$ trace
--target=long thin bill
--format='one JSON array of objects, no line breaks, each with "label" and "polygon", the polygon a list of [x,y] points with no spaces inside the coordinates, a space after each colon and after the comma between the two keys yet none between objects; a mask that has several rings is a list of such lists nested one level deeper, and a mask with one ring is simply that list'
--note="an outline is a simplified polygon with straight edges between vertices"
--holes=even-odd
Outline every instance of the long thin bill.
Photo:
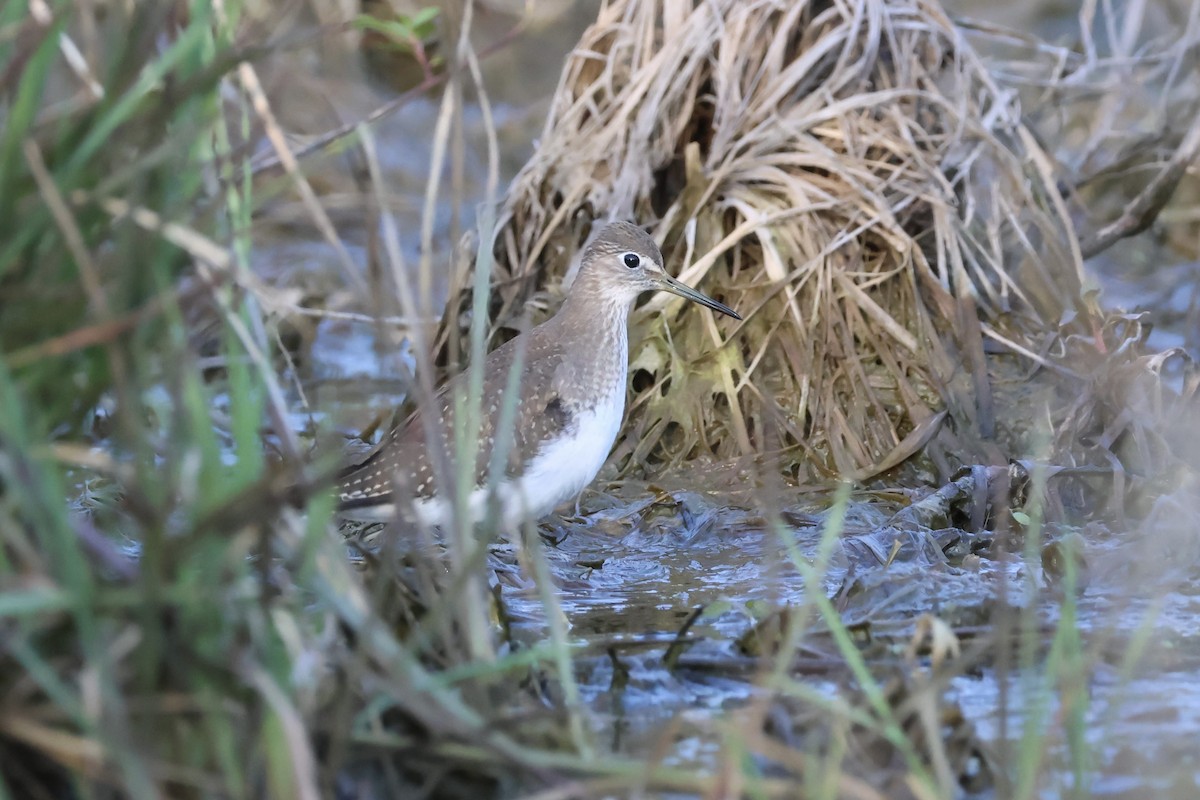
[{"label": "long thin bill", "polygon": [[693,301],[738,320],[743,320],[740,315],[728,307],[712,299],[698,291],[676,280],[670,276],[664,274],[660,276],[664,283],[664,289],[687,299]]}]

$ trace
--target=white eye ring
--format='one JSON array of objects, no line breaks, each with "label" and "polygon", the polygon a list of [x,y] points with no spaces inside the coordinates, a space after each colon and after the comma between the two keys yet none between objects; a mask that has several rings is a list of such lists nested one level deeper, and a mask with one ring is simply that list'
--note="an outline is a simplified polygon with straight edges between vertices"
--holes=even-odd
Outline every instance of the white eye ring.
[{"label": "white eye ring", "polygon": [[636,253],[630,252],[626,252],[622,258],[625,266],[630,269],[635,269],[641,265],[641,258]]}]

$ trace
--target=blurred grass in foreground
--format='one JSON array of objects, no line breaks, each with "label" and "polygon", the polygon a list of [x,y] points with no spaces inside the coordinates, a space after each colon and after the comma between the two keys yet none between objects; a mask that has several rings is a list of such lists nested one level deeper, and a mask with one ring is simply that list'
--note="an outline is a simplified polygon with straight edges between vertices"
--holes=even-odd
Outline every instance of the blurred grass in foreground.
[{"label": "blurred grass in foreground", "polygon": [[[318,494],[300,514],[283,503],[297,470],[268,466],[260,429],[268,420],[292,468],[300,449],[284,418],[272,336],[252,293],[242,290],[252,208],[244,141],[254,113],[253,53],[239,39],[238,4],[110,4],[90,19],[71,3],[7,3],[0,15],[0,557],[0,797],[329,797],[350,791],[364,774],[394,797],[421,783],[473,791],[531,767],[518,745],[477,708],[506,680],[504,663],[492,661],[464,679],[437,681],[422,665],[466,663],[456,624],[487,613],[486,607],[440,613],[441,627],[424,632],[384,578],[371,590],[346,562],[344,547],[327,533],[332,501]],[[203,360],[196,348],[196,313],[210,315]],[[82,439],[103,448],[61,444]],[[520,693],[508,690],[505,712]]]},{"label": "blurred grass in foreground", "polygon": [[[221,19],[214,6],[169,4],[110,5],[90,41],[99,60],[87,63],[72,57],[82,21],[70,4],[7,4],[3,18],[4,131],[0,154],[0,353],[0,441],[3,643],[0,689],[6,699],[0,724],[0,775],[10,797],[232,795],[310,796],[318,773],[301,722],[297,660],[313,649],[323,621],[308,611],[313,587],[271,579],[268,556],[291,550],[297,572],[313,572],[329,501],[314,501],[310,522],[268,528],[280,508],[266,480],[259,430],[272,378],[261,355],[270,351],[252,301],[235,289],[228,257],[199,268],[210,285],[197,287],[182,239],[228,241],[249,215],[236,201],[200,212],[233,164],[218,89],[235,64],[234,19]],[[189,344],[184,313],[210,292],[222,309],[220,356],[225,380],[207,381]],[[108,442],[104,454],[48,444],[81,428]],[[71,508],[64,502],[82,473],[88,475],[92,509]],[[226,199],[235,200],[242,187],[228,183]]]}]

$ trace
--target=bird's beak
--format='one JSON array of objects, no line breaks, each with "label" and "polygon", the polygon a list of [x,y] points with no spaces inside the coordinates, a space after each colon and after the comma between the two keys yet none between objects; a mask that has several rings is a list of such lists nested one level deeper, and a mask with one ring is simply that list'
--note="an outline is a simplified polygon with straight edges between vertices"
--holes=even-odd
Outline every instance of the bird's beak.
[{"label": "bird's beak", "polygon": [[703,305],[713,310],[729,316],[737,320],[743,320],[740,315],[728,307],[714,300],[694,289],[678,281],[665,273],[653,272],[653,277],[659,288]]}]

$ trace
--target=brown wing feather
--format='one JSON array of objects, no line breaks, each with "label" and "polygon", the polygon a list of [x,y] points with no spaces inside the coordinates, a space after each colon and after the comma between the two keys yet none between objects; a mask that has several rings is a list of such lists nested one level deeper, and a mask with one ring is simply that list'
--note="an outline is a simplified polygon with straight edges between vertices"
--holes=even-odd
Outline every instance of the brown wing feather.
[{"label": "brown wing feather", "polygon": [[[436,490],[434,463],[428,449],[424,424],[419,411],[391,432],[364,460],[346,469],[338,481],[339,500],[343,508],[391,503],[393,488],[398,484],[413,497],[430,497]],[[506,473],[517,473],[537,452],[543,441],[571,425],[572,411],[559,395],[556,378],[563,356],[563,343],[551,336],[532,337],[524,357],[513,433]],[[496,429],[505,400],[504,390],[519,349],[519,336],[492,352],[486,360],[480,422],[478,431],[479,443],[473,477],[475,487],[485,481],[495,441]],[[461,373],[453,378],[438,392],[436,403],[439,413],[440,445],[448,455],[454,452],[455,396],[466,393],[468,373]]]}]

